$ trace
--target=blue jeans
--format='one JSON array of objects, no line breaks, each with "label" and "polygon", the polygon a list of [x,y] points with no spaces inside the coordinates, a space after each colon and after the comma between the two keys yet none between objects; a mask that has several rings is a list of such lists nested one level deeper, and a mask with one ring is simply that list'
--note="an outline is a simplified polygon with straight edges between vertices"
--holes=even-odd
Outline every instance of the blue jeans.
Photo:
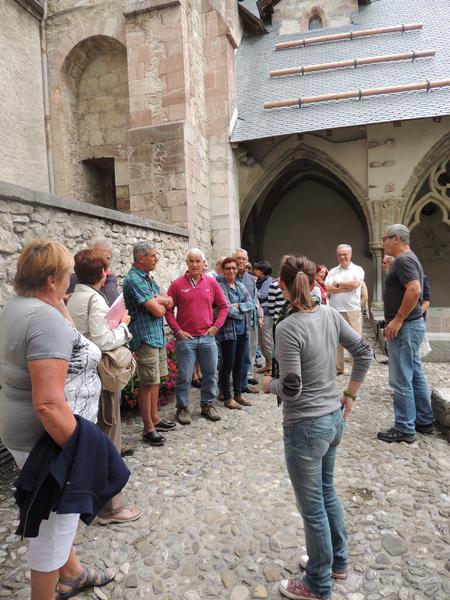
[{"label": "blue jeans", "polygon": [[347,544],[347,537],[342,506],[336,494],[333,481],[336,451],[344,430],[344,422],[341,409],[334,412],[321,417],[304,419],[291,425],[284,425],[285,459],[299,510],[303,519],[308,561],[304,581],[314,594],[320,597],[330,597],[332,588],[331,571],[342,572],[348,569]]},{"label": "blue jeans", "polygon": [[176,341],[176,354],[178,370],[176,384],[176,399],[178,408],[188,408],[188,394],[191,384],[193,370],[196,361],[198,361],[202,372],[201,401],[202,406],[210,404],[216,399],[217,389],[216,375],[218,352],[215,336],[204,335],[190,339]]},{"label": "blue jeans", "polygon": [[251,356],[250,351],[251,343],[250,332],[246,339],[246,344],[244,350],[242,363],[241,382],[241,390],[245,390],[248,386],[248,375],[251,365]]},{"label": "blue jeans", "polygon": [[242,390],[242,382],[243,360],[248,342],[248,336],[244,334],[237,336],[237,340],[230,340],[222,341],[220,345],[222,358],[221,365],[219,371],[219,387],[223,393],[225,403],[231,399],[230,375],[233,373],[233,390],[235,398],[241,396]]},{"label": "blue jeans", "polygon": [[396,338],[388,341],[389,371],[389,383],[394,392],[394,401],[395,429],[407,434],[415,434],[415,423],[422,425],[432,425],[433,415],[430,400],[430,392],[423,371],[420,354],[420,348],[425,332],[425,321],[421,318],[416,320],[404,322]]}]

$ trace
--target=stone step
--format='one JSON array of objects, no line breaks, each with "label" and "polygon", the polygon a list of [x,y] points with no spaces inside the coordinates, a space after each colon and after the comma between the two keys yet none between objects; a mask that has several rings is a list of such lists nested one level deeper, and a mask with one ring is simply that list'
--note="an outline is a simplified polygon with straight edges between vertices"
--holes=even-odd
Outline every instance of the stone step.
[{"label": "stone step", "polygon": [[432,350],[423,360],[427,362],[450,362],[450,333],[445,333],[427,332],[427,337],[430,344]]}]

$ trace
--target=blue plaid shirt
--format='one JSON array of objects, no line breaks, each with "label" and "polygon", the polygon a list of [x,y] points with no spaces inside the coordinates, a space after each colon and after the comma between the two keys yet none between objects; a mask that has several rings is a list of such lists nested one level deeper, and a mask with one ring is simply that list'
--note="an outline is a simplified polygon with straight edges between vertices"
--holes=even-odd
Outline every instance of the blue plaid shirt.
[{"label": "blue plaid shirt", "polygon": [[145,342],[153,347],[160,348],[165,347],[164,325],[164,321],[163,317],[157,317],[153,315],[144,307],[144,303],[160,295],[160,289],[156,281],[143,271],[133,266],[128,273],[123,282],[123,292],[125,303],[131,317],[131,321],[129,329],[133,336],[129,344],[132,351],[134,351]]}]

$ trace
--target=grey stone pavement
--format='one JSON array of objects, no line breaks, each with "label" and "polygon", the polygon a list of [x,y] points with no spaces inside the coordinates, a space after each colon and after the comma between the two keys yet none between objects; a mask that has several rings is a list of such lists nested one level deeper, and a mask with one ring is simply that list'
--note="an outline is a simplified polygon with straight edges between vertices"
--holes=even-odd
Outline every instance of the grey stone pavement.
[{"label": "grey stone pavement", "polygon": [[[284,463],[280,409],[272,396],[254,395],[252,408],[233,412],[219,406],[222,421],[210,424],[199,416],[198,392],[192,392],[193,424],[168,433],[165,448],[146,447],[141,440],[139,415],[125,415],[124,443],[137,451],[126,460],[132,475],[125,492],[129,501],[138,504],[145,512],[139,521],[125,525],[79,527],[75,545],[82,560],[115,567],[118,571],[115,583],[81,594],[79,598],[182,600],[280,598],[277,586],[278,579],[302,573],[297,560],[304,551],[303,530]],[[374,363],[352,414],[337,458],[336,485],[345,508],[351,566],[350,579],[334,585],[333,600],[362,600],[448,600],[450,596],[450,446],[437,432],[431,436],[419,435],[416,444],[386,444],[376,440],[377,429],[392,425],[391,397],[387,383],[387,366]],[[0,469],[0,598],[29,599],[28,573],[26,567],[26,544],[14,535],[17,513],[11,493],[16,470],[10,465]],[[430,386],[450,386],[449,364],[425,364],[425,369]],[[172,416],[174,406],[163,407],[162,414]],[[347,378],[340,377],[338,384],[344,388]]]}]

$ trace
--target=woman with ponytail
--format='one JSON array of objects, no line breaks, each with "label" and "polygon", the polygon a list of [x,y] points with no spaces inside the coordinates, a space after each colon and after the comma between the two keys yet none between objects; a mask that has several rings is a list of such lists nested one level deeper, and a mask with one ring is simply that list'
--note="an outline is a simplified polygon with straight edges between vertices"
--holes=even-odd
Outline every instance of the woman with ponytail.
[{"label": "woman with ponytail", "polygon": [[[302,256],[289,256],[282,266],[280,274],[280,287],[285,298],[291,304],[291,312],[276,328],[276,357],[279,364],[279,378],[266,377],[262,386],[265,392],[276,394],[282,403],[285,453],[286,463],[304,525],[305,538],[308,555],[305,576],[301,579],[281,580],[279,588],[283,595],[294,600],[327,600],[331,599],[332,579],[345,579],[348,575],[347,538],[342,507],[335,490],[333,481],[336,452],[344,430],[344,421],[349,415],[358,390],[370,365],[372,354],[370,347],[346,322],[335,310],[328,306],[315,304],[311,296],[316,271],[314,263]],[[342,395],[338,391],[335,374],[335,357],[338,343],[342,344],[354,358],[350,381]]]}]

